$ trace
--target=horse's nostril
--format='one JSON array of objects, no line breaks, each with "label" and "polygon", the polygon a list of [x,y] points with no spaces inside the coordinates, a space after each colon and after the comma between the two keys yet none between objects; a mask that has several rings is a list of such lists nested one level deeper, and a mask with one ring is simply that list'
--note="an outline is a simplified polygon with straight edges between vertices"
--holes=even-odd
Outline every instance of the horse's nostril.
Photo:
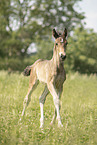
[{"label": "horse's nostril", "polygon": [[65,60],[66,59],[66,55],[61,55],[62,60]]}]

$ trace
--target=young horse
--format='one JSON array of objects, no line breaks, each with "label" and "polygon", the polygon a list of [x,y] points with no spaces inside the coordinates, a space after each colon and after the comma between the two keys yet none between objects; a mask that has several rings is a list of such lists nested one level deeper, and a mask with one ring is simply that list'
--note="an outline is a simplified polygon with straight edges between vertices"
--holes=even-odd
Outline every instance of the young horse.
[{"label": "young horse", "polygon": [[52,125],[57,116],[58,123],[58,127],[63,126],[61,122],[60,111],[60,106],[59,99],[60,99],[63,88],[63,84],[66,78],[66,74],[64,68],[64,63],[63,63],[66,57],[66,53],[67,37],[67,32],[66,27],[62,35],[58,34],[54,28],[53,31],[53,35],[55,39],[54,49],[53,54],[53,56],[51,60],[44,60],[40,59],[36,61],[33,65],[26,67],[26,69],[24,71],[24,75],[26,76],[30,75],[29,87],[28,92],[24,100],[24,107],[22,112],[22,116],[24,115],[25,111],[26,108],[31,100],[31,94],[32,92],[38,84],[39,81],[45,83],[45,88],[42,94],[39,99],[41,115],[40,122],[40,128],[42,128],[44,123],[43,108],[46,98],[47,94],[48,96],[49,91],[53,97],[54,104],[55,106],[55,110],[54,115],[51,122]]}]

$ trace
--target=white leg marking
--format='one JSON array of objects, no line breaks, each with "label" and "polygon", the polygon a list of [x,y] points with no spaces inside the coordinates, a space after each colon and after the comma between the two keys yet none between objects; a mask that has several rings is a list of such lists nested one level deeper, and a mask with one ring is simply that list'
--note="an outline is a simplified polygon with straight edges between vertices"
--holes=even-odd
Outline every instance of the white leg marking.
[{"label": "white leg marking", "polygon": [[43,109],[43,108],[47,94],[49,93],[47,86],[45,86],[45,88],[42,94],[39,99],[40,105],[41,116],[40,121],[40,128],[43,128],[44,122]]},{"label": "white leg marking", "polygon": [[43,128],[44,123],[44,119],[43,110],[43,105],[44,107],[43,103],[40,103],[40,110],[41,114],[40,123],[40,128]]}]

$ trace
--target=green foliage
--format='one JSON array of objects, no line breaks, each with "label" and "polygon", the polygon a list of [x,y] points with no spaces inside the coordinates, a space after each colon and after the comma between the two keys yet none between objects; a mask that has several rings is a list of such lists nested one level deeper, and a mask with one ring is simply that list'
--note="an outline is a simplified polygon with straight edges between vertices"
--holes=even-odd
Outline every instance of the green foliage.
[{"label": "green foliage", "polygon": [[35,55],[31,55],[33,56],[28,57],[30,56],[25,57],[25,59],[23,58],[8,58],[10,59],[6,58],[0,58],[0,70],[8,70],[10,72],[16,71],[20,72],[24,72],[22,71],[29,65],[33,64],[34,62],[37,58],[37,56]]},{"label": "green foliage", "polygon": [[48,41],[44,40],[41,40],[41,42],[37,44],[38,49],[37,56],[38,58],[47,59],[51,59],[53,54],[54,43],[49,37]]},{"label": "green foliage", "polygon": [[97,76],[91,75],[90,76],[84,75],[80,75],[77,73],[73,74],[69,74],[68,73],[66,82],[64,83],[64,87],[61,100],[62,101],[61,106],[62,104],[61,111],[61,117],[63,125],[63,128],[59,129],[57,126],[57,122],[51,127],[50,128],[50,124],[54,111],[54,106],[52,96],[50,95],[47,96],[46,102],[44,106],[44,110],[45,120],[44,129],[42,132],[39,128],[40,122],[39,124],[40,118],[39,97],[41,94],[43,90],[43,85],[39,84],[38,88],[36,89],[32,95],[32,99],[31,102],[26,110],[25,116],[23,120],[19,122],[20,115],[23,108],[23,101],[28,89],[29,81],[29,77],[25,77],[17,73],[13,73],[9,74],[5,71],[1,71],[0,74],[0,144],[9,145],[15,145],[17,144],[21,145],[25,144],[34,145],[38,144],[41,145],[54,145],[58,144],[65,145],[76,145],[74,144],[81,145],[96,145],[97,143],[97,87]]},{"label": "green foliage", "polygon": [[57,0],[59,1],[53,0],[48,0],[50,1],[42,0],[22,0],[24,1],[18,0],[1,0],[0,3],[0,52],[0,57],[16,57],[25,56],[27,51],[28,46],[33,42],[34,43],[39,44],[40,40],[48,41],[49,36],[51,36],[51,34],[52,28],[57,27],[55,28],[60,28],[60,30],[64,29],[64,27],[67,27],[69,31],[78,23],[79,25],[81,21],[84,18],[83,13],[79,13],[75,11],[74,6],[75,3],[79,1],[80,0],[65,0],[67,1],[61,0]]},{"label": "green foliage", "polygon": [[[68,54],[70,58],[69,63],[71,66],[72,64],[72,69],[78,71],[82,73],[97,73],[97,33],[93,32],[93,30],[89,29],[87,29],[79,28],[75,30],[73,35],[69,40],[70,45],[69,43]],[[70,51],[69,49],[70,47]]]},{"label": "green foliage", "polygon": [[10,13],[11,13],[9,8],[10,6],[10,0],[6,1],[7,0],[0,0],[0,56],[4,56],[6,53],[4,52],[8,49],[7,48],[6,44],[7,46],[6,41],[9,39],[10,35],[9,33],[6,29],[6,28],[9,24],[9,17]]}]

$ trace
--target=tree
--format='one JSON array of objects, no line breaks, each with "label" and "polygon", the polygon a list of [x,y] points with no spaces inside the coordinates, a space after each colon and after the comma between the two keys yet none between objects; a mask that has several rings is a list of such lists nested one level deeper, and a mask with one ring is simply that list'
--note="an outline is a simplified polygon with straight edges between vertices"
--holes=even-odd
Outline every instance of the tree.
[{"label": "tree", "polygon": [[6,43],[10,36],[10,34],[7,30],[7,29],[9,25],[9,17],[10,13],[11,13],[9,8],[10,6],[10,1],[2,0],[0,2],[0,56],[2,56],[2,57],[6,54],[7,48],[7,47]]},{"label": "tree", "polygon": [[96,33],[91,29],[85,29],[82,27],[83,28],[78,28],[74,30],[74,34],[73,35],[70,39],[69,42],[70,43],[69,46],[68,50],[69,48],[68,55],[69,55],[68,60],[68,66],[72,68],[71,69],[78,71],[82,73],[97,73],[97,33]]},{"label": "tree", "polygon": [[50,0],[49,1],[43,0],[6,0],[1,0],[0,7],[1,8],[0,15],[0,20],[2,20],[2,22],[0,22],[1,30],[1,35],[0,37],[2,44],[0,44],[0,51],[2,51],[2,55],[0,52],[0,55],[4,56],[5,54],[9,57],[22,56],[26,55],[27,49],[30,43],[35,42],[33,43],[39,44],[41,40],[48,41],[48,39],[50,39],[52,28],[56,27],[57,28],[61,30],[65,27],[67,27],[68,31],[70,31],[74,28],[76,24],[80,24],[81,20],[84,19],[83,13],[78,13],[74,8],[74,4],[81,0],[77,0]]}]

